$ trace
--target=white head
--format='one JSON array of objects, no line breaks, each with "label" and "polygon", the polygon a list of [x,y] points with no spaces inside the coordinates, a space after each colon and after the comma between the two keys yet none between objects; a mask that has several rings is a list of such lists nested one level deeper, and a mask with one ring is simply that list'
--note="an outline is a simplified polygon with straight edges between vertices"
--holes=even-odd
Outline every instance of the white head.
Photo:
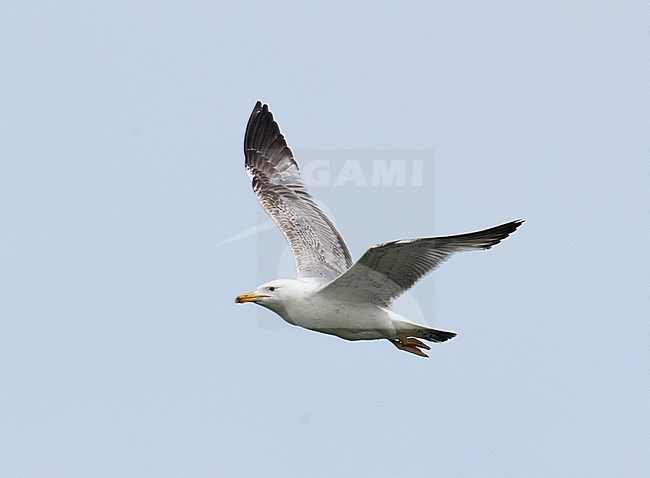
[{"label": "white head", "polygon": [[253,302],[269,309],[281,315],[285,309],[285,304],[293,299],[302,296],[305,290],[305,285],[300,281],[289,279],[277,279],[261,285],[253,292],[241,294],[236,297],[235,302],[240,303]]}]

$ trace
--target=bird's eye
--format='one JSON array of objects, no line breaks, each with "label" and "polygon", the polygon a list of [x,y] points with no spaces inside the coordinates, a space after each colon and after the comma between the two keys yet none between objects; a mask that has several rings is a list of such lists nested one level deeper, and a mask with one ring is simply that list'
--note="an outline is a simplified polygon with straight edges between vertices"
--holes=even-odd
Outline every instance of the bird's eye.
[{"label": "bird's eye", "polygon": [[275,290],[275,287],[269,287],[268,290],[272,292]]}]

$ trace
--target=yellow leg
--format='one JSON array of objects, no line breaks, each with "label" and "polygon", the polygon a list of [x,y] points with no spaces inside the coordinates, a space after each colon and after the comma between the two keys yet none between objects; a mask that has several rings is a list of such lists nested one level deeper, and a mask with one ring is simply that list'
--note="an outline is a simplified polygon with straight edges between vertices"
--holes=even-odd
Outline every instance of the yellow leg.
[{"label": "yellow leg", "polygon": [[420,349],[430,350],[429,346],[416,338],[412,337],[398,337],[390,340],[398,349],[423,357],[427,357],[429,356]]}]

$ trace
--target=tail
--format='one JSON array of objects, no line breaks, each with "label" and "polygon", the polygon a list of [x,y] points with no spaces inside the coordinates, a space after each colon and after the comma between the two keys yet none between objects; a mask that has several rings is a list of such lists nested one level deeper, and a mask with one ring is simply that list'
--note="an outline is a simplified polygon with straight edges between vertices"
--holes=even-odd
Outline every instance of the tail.
[{"label": "tail", "polygon": [[412,330],[414,331],[410,335],[415,337],[424,339],[431,342],[444,342],[453,338],[457,335],[455,332],[429,328],[421,326]]},{"label": "tail", "polygon": [[418,339],[423,339],[434,343],[443,342],[451,339],[457,335],[455,332],[430,328],[417,324],[402,320],[392,320],[397,333],[397,337],[391,341],[397,348],[422,357],[428,357],[423,350],[430,350],[430,347]]}]

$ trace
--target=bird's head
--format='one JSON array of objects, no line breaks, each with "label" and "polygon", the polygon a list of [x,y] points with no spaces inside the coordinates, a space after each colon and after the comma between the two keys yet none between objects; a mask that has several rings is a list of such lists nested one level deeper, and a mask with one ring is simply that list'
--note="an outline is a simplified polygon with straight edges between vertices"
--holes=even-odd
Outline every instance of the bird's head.
[{"label": "bird's head", "polygon": [[284,304],[299,293],[302,289],[297,280],[283,279],[279,279],[261,285],[254,291],[238,295],[235,299],[235,303],[243,303],[252,302],[277,312],[284,308]]}]

